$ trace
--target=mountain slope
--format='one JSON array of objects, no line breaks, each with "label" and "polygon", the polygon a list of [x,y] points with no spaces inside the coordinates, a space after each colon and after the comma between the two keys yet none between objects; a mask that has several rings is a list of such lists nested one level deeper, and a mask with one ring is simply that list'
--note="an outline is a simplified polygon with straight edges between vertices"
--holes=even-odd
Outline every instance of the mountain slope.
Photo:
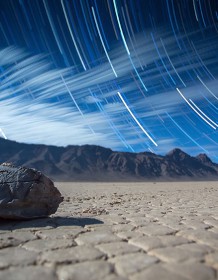
[{"label": "mountain slope", "polygon": [[218,165],[214,163],[205,155],[201,154],[196,157],[192,157],[179,149],[175,149],[171,151],[165,156],[161,156],[148,152],[139,153],[117,152],[98,146],[91,145],[59,147],[53,146],[26,144],[20,143],[0,138],[0,162],[11,162],[16,165],[22,165],[40,170],[48,176],[55,180],[107,181],[150,180],[189,180],[187,179],[199,180],[218,179]]}]

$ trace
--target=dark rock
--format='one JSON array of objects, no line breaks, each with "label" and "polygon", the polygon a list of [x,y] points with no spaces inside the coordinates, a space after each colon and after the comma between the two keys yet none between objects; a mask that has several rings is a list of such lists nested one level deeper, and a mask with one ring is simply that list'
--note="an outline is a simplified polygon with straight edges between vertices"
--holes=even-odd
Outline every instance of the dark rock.
[{"label": "dark rock", "polygon": [[16,167],[9,163],[5,163],[0,166],[0,217],[7,219],[28,219],[41,217],[45,217],[55,213],[59,205],[63,200],[60,193],[54,185],[52,181],[47,177],[37,170],[23,167]]}]

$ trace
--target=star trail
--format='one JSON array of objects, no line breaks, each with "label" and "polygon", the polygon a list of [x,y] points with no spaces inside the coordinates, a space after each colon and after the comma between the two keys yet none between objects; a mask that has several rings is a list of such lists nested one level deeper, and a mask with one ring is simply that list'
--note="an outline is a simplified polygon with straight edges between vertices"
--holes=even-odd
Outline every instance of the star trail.
[{"label": "star trail", "polygon": [[213,160],[218,161],[218,42],[218,0],[212,0],[6,0],[0,0],[0,137],[27,143],[37,143],[62,146],[73,145],[93,144],[111,148],[115,150],[135,152],[146,151],[163,154],[177,146],[190,154],[207,153]]}]

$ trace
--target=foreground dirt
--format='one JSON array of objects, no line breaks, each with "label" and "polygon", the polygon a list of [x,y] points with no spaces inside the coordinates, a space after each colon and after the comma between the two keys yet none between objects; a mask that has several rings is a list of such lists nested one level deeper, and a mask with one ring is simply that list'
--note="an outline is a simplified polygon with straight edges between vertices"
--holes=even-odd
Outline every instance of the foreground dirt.
[{"label": "foreground dirt", "polygon": [[57,213],[50,218],[18,222],[6,222],[0,221],[0,279],[57,280],[103,280],[122,280],[126,279],[135,280],[179,280],[196,279],[201,280],[218,279],[218,182],[202,182],[190,183],[183,183],[55,183],[65,198]]}]

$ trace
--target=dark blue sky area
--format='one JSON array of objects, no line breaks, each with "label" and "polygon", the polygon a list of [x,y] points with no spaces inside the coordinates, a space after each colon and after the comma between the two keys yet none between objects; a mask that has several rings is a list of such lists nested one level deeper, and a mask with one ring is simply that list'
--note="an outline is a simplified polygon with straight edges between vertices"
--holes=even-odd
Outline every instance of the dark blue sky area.
[{"label": "dark blue sky area", "polygon": [[218,138],[217,134],[218,124],[218,0],[64,0],[0,0],[0,122],[1,137],[28,143],[40,143],[64,146],[72,144],[94,144],[130,152],[148,151],[164,154],[174,147],[178,147],[194,155],[198,153],[207,153],[213,160],[218,161]]}]

